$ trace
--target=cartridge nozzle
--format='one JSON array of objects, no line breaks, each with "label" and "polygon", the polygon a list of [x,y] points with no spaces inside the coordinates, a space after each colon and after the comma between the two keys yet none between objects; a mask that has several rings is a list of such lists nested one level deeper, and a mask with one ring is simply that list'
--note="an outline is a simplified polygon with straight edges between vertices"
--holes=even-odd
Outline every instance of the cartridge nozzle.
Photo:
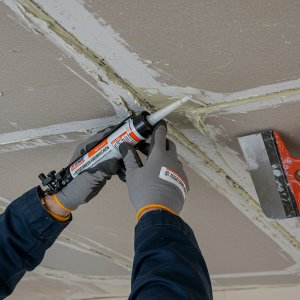
[{"label": "cartridge nozzle", "polygon": [[155,124],[173,111],[187,101],[193,97],[191,96],[187,96],[183,98],[164,108],[156,112],[151,115],[147,116],[147,119],[150,124],[154,126]]}]

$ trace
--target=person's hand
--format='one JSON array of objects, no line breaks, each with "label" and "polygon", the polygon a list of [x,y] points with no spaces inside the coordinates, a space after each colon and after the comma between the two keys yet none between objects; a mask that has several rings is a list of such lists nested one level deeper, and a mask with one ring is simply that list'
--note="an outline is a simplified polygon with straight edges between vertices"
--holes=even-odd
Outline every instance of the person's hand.
[{"label": "person's hand", "polygon": [[[83,171],[77,176],[65,187],[61,191],[54,195],[54,197],[58,203],[63,208],[68,211],[72,211],[77,209],[79,205],[87,203],[98,194],[108,180],[119,171],[120,167],[118,160],[114,159],[109,159],[91,168],[87,169]],[[71,163],[81,156],[84,152],[91,150],[101,140],[104,135],[112,129],[112,127],[109,127],[99,132],[91,137],[86,141],[78,146],[77,147],[70,162]]]},{"label": "person's hand", "polygon": [[145,210],[154,207],[165,209],[179,215],[184,203],[186,195],[189,189],[188,179],[178,158],[175,144],[166,138],[167,131],[165,122],[161,121],[155,126],[150,145],[149,155],[144,167],[138,154],[131,144],[126,143],[122,143],[119,148],[126,168],[126,181],[131,201],[137,212],[137,218],[139,221],[139,215]]}]

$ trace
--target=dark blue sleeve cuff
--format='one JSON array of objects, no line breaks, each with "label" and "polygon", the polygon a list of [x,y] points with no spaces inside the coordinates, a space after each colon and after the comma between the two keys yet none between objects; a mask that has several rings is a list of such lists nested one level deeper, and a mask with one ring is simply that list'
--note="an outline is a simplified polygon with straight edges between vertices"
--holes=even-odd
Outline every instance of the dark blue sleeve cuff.
[{"label": "dark blue sleeve cuff", "polygon": [[21,210],[28,221],[39,233],[42,233],[44,238],[52,238],[56,235],[60,234],[63,230],[72,220],[72,215],[69,220],[65,222],[60,222],[53,218],[44,208],[40,200],[38,192],[38,187],[36,187],[23,194],[20,198],[20,204]]},{"label": "dark blue sleeve cuff", "polygon": [[165,210],[154,210],[146,213],[140,220],[136,226],[135,231],[135,255],[132,274],[132,291],[129,299],[136,300],[149,299],[166,300],[193,299],[212,300],[212,292],[210,280],[206,264],[191,228],[179,217]]},{"label": "dark blue sleeve cuff", "polygon": [[54,242],[58,236],[70,222],[71,218],[68,221],[61,223],[54,219],[44,208],[40,200],[37,186],[14,201],[8,206],[3,214],[0,214],[0,299],[3,299],[13,292],[14,288],[24,275],[26,271],[31,271],[40,264],[46,251]]},{"label": "dark blue sleeve cuff", "polygon": [[135,228],[135,238],[136,240],[141,232],[150,227],[161,226],[165,226],[176,227],[183,233],[190,238],[191,241],[196,244],[199,249],[199,247],[197,241],[192,230],[187,223],[184,222],[180,217],[175,215],[168,211],[164,210],[156,210],[145,213],[139,221]]}]

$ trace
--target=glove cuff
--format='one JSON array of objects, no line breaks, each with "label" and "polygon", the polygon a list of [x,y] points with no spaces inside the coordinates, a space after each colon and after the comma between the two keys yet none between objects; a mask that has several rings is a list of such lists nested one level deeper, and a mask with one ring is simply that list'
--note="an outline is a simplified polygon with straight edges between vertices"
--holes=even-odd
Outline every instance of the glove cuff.
[{"label": "glove cuff", "polygon": [[[56,201],[59,205],[59,206],[68,211],[71,212],[77,208],[75,208],[72,210],[69,209],[64,206],[58,199],[55,193],[54,195],[53,195]],[[60,193],[59,191],[58,193]]]},{"label": "glove cuff", "polygon": [[170,209],[162,205],[154,204],[150,204],[152,205],[148,205],[139,210],[137,214],[137,221],[139,221],[140,215],[143,211],[149,208],[155,207],[156,208],[161,208],[170,212],[174,214],[174,215],[178,215]]},{"label": "glove cuff", "polygon": [[169,186],[163,186],[159,184],[146,185],[143,189],[130,195],[131,200],[135,199],[135,201],[132,201],[138,215],[143,211],[145,207],[158,207],[160,206],[168,208],[169,210],[177,215],[179,215],[183,205],[184,201],[183,196],[180,195],[178,191],[174,188],[176,191],[176,193],[173,193]]}]

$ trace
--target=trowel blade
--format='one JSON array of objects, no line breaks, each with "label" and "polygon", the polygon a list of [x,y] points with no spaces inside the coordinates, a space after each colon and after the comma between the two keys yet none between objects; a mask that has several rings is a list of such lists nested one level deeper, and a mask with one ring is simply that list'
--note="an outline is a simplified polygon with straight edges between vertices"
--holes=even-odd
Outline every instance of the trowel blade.
[{"label": "trowel blade", "polygon": [[292,196],[290,192],[289,187],[277,148],[275,139],[272,131],[268,131],[238,138],[239,143],[243,152],[245,158],[261,205],[262,210],[267,219],[271,221],[283,219],[297,216],[299,212],[294,209]]}]

